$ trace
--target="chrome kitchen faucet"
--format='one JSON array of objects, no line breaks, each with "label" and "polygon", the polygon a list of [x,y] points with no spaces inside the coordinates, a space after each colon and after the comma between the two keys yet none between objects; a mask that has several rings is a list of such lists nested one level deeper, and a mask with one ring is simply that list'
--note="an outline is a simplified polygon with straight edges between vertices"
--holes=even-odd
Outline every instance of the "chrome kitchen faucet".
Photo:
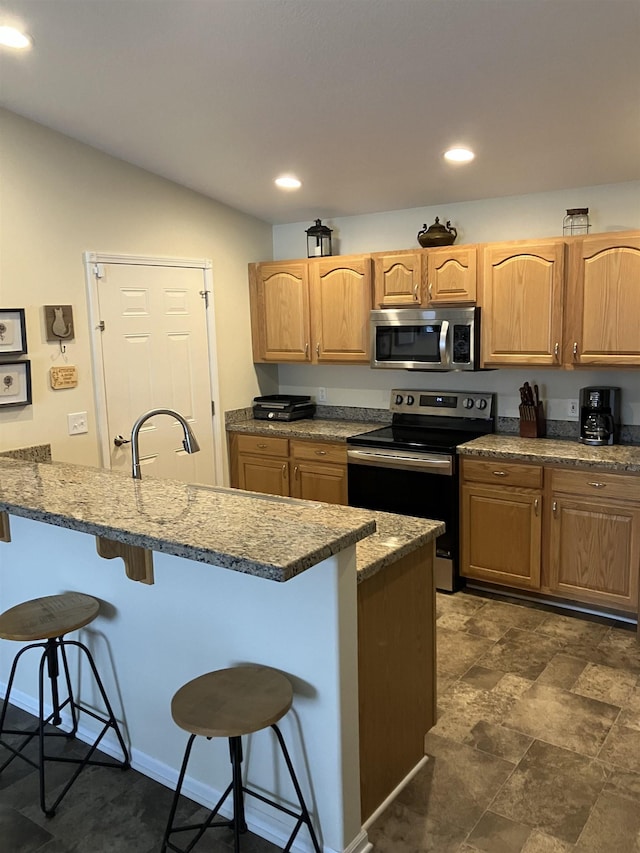
[{"label": "chrome kitchen faucet", "polygon": [[136,479],[142,479],[139,457],[139,432],[141,427],[148,419],[157,415],[165,414],[175,418],[182,426],[184,433],[184,438],[182,443],[185,451],[190,454],[198,452],[200,448],[197,440],[185,418],[176,411],[162,408],[150,410],[140,416],[134,424],[131,435],[132,453],[132,477]]}]

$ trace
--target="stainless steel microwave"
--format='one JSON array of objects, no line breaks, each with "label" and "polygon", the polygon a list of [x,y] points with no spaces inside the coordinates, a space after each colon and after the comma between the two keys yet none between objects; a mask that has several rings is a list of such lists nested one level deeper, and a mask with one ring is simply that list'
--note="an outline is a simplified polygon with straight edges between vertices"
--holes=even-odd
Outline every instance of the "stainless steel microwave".
[{"label": "stainless steel microwave", "polygon": [[476,307],[461,308],[375,310],[370,313],[371,339],[371,367],[432,371],[471,371],[480,369],[480,309]]}]

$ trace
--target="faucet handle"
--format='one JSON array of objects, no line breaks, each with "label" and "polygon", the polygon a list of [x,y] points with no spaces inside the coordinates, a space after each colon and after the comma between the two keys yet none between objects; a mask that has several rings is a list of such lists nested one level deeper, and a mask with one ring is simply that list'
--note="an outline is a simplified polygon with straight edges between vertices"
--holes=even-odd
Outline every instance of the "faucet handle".
[{"label": "faucet handle", "polygon": [[128,439],[124,438],[121,434],[119,434],[114,437],[113,442],[116,447],[119,447],[126,444],[130,443],[130,439]]}]

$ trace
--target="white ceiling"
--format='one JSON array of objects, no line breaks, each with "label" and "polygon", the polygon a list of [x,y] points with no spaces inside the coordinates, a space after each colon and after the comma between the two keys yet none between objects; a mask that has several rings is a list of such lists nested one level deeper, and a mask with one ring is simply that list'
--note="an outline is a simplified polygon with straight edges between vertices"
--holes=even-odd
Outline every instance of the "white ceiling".
[{"label": "white ceiling", "polygon": [[[0,53],[0,104],[15,112],[272,223],[286,223],[640,179],[640,0],[0,0],[0,23],[22,24],[35,41],[29,53]],[[459,142],[471,146],[478,156],[472,164],[454,167],[442,161],[442,151]],[[294,172],[304,183],[296,193],[277,191],[272,180],[282,172]]]}]

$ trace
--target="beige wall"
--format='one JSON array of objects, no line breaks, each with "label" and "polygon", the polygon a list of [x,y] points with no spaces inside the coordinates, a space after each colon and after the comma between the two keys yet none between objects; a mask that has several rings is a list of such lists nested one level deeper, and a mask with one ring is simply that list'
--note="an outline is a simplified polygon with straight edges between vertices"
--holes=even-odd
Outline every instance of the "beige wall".
[{"label": "beige wall", "polygon": [[[85,251],[172,257],[207,258],[212,260],[217,343],[221,406],[222,410],[245,407],[260,390],[251,355],[247,263],[271,257],[272,249],[272,226],[102,153],[9,112],[0,110],[0,306],[27,309],[28,358],[32,361],[33,405],[0,411],[0,450],[50,441],[54,460],[98,465],[98,457],[83,258]],[[49,386],[49,367],[63,363],[58,343],[46,343],[42,315],[43,304],[72,304],[74,311],[75,340],[67,345],[67,363],[78,367],[78,388],[53,392]],[[67,436],[67,412],[88,411],[89,434],[71,437]]]}]

